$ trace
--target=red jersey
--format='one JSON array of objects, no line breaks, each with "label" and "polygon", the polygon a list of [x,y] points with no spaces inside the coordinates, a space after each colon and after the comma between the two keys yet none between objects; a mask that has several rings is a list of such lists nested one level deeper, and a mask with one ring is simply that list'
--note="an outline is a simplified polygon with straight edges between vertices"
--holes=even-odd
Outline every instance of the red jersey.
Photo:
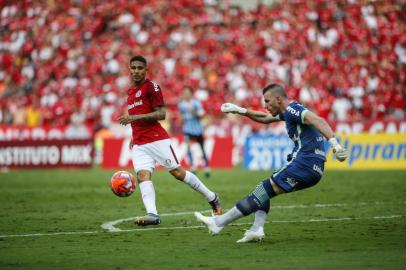
[{"label": "red jersey", "polygon": [[[156,83],[152,82],[147,78],[140,86],[131,88],[127,90],[127,95],[128,111],[129,115],[136,115],[145,114],[153,112],[155,107],[164,106],[164,102],[162,92],[160,88]],[[145,121],[139,120],[131,123],[133,142],[135,145],[139,145],[148,143],[169,138],[168,134],[158,121]]]}]

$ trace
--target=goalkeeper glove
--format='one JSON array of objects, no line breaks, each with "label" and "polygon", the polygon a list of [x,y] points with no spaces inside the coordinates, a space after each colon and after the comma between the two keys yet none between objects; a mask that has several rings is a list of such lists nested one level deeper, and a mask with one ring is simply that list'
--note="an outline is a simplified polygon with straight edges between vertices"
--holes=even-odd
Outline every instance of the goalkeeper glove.
[{"label": "goalkeeper glove", "polygon": [[336,158],[338,160],[341,162],[345,161],[347,159],[348,155],[347,151],[340,145],[335,137],[333,137],[328,140],[330,147],[331,147]]},{"label": "goalkeeper glove", "polygon": [[221,105],[221,111],[225,113],[234,113],[245,114],[247,111],[247,109],[240,107],[232,103],[225,103]]}]

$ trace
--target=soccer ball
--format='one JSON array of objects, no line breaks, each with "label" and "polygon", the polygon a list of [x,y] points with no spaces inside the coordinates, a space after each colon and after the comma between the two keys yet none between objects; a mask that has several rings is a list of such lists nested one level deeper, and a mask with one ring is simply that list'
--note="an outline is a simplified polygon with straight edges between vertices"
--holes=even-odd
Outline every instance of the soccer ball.
[{"label": "soccer ball", "polygon": [[131,195],[134,191],[136,187],[135,185],[135,181],[134,176],[130,173],[126,171],[118,171],[113,174],[113,175],[110,180],[110,187],[113,193],[118,196],[121,197],[127,197]]}]

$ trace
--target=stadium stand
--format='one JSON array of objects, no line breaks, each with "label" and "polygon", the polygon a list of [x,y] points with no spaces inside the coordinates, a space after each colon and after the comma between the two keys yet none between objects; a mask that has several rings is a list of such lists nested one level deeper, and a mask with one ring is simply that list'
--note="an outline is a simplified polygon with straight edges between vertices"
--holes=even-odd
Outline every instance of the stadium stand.
[{"label": "stadium stand", "polygon": [[162,86],[172,117],[173,127],[177,126],[176,104],[185,84],[194,87],[207,112],[215,117],[221,115],[219,108],[224,101],[234,102],[247,107],[259,108],[261,104],[261,88],[272,80],[287,86],[289,94],[330,120],[405,119],[406,52],[405,17],[406,5],[400,1],[362,1],[350,0],[328,1],[284,1],[271,5],[258,5],[255,9],[245,10],[226,1],[175,1],[153,0],[131,1],[10,1],[0,0],[0,124],[37,126],[42,125],[68,125],[72,118],[97,127],[108,127],[125,106],[122,97],[129,83],[127,66],[131,55],[144,54],[150,63],[150,76]]}]

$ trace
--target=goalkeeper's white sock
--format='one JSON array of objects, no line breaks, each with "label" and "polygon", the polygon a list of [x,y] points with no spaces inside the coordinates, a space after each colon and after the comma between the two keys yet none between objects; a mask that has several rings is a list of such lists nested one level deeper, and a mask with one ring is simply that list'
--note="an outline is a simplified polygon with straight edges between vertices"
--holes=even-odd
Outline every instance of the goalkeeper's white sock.
[{"label": "goalkeeper's white sock", "polygon": [[237,207],[233,206],[235,207],[232,208],[222,215],[218,216],[215,216],[215,222],[217,226],[222,227],[244,216]]},{"label": "goalkeeper's white sock", "polygon": [[186,171],[186,173],[185,177],[183,181],[184,182],[190,186],[193,189],[197,191],[207,198],[208,201],[210,202],[214,200],[216,195],[215,194],[215,193],[209,190],[201,181],[197,176],[189,171]]},{"label": "goalkeeper's white sock", "polygon": [[151,213],[157,215],[156,201],[156,197],[154,188],[153,184],[151,180],[147,180],[139,183],[139,187],[141,192],[142,199],[147,213]]},{"label": "goalkeeper's white sock", "polygon": [[265,223],[267,215],[267,213],[265,211],[259,210],[255,212],[255,219],[253,224],[251,228],[251,230],[256,231],[261,227],[263,227]]}]

